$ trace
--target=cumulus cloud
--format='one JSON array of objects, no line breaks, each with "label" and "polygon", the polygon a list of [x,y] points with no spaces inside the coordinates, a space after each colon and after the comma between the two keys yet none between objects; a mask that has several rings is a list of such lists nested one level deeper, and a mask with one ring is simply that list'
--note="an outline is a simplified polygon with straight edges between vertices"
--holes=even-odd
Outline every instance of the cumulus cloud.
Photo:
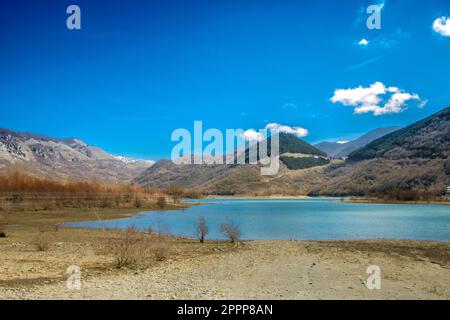
[{"label": "cumulus cloud", "polygon": [[262,141],[264,138],[264,136],[260,133],[257,131],[253,129],[249,129],[244,132],[244,139],[250,141]]},{"label": "cumulus cloud", "polygon": [[446,17],[444,16],[440,18],[437,18],[433,23],[433,27],[434,31],[442,35],[447,37],[450,36],[450,17]]},{"label": "cumulus cloud", "polygon": [[367,46],[369,43],[369,41],[364,38],[362,39],[358,42],[358,45],[363,46]]},{"label": "cumulus cloud", "polygon": [[382,82],[377,82],[368,87],[364,87],[360,86],[356,88],[346,89],[339,89],[335,90],[334,95],[330,100],[334,103],[340,103],[346,106],[354,107],[354,113],[359,114],[372,113],[376,116],[387,114],[399,113],[403,111],[407,108],[407,102],[411,101],[415,101],[419,103],[418,106],[423,107],[426,103],[426,101],[420,99],[419,95],[414,93],[412,94],[405,91],[397,87],[386,87]]},{"label": "cumulus cloud", "polygon": [[[292,134],[300,138],[308,135],[308,130],[304,128],[300,127],[283,125],[276,123],[270,123],[265,126],[265,129],[275,131],[273,132]],[[257,141],[261,141],[265,139],[265,136],[259,132],[253,129],[249,129],[244,132],[244,139],[251,142]]]},{"label": "cumulus cloud", "polygon": [[274,131],[281,133],[285,133],[292,134],[298,137],[304,137],[308,135],[308,130],[304,128],[300,127],[294,127],[283,125],[276,123],[268,123],[265,128]]}]

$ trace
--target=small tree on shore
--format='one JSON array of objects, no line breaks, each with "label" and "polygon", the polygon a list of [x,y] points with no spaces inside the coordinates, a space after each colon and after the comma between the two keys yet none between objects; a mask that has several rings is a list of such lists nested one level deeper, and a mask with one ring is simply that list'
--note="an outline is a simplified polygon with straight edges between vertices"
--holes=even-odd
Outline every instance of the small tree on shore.
[{"label": "small tree on shore", "polygon": [[[6,233],[3,228],[2,223],[0,223],[0,238],[4,238],[6,237]],[[3,220],[3,215],[0,215],[0,220]],[[1,206],[0,209],[1,211]]]},{"label": "small tree on shore", "polygon": [[141,208],[142,206],[142,201],[136,194],[134,202],[134,206],[137,208]]},{"label": "small tree on shore", "polygon": [[166,202],[166,198],[163,196],[159,197],[157,200],[157,204],[160,209],[164,209],[165,208],[167,203]]},{"label": "small tree on shore", "polygon": [[179,185],[174,183],[174,184],[169,185],[166,190],[167,194],[171,196],[173,200],[174,203],[178,203],[180,198],[183,196],[184,192],[183,188]]},{"label": "small tree on shore", "polygon": [[237,241],[238,241],[241,236],[241,232],[239,226],[233,221],[227,221],[229,222],[222,223],[219,228],[220,232],[228,239],[233,243]]},{"label": "small tree on shore", "polygon": [[203,243],[205,238],[209,231],[209,229],[205,219],[202,215],[198,219],[197,225],[196,228],[198,239],[199,239],[201,243]]}]

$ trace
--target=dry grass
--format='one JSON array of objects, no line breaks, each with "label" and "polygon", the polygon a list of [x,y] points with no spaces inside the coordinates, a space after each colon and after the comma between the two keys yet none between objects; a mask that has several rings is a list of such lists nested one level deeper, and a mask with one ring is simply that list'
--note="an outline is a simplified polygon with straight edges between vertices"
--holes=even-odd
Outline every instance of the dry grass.
[{"label": "dry grass", "polygon": [[44,232],[40,232],[40,233],[37,238],[35,243],[38,250],[44,252],[49,250],[51,242],[51,238],[48,234]]},{"label": "dry grass", "polygon": [[117,232],[116,236],[108,240],[104,247],[104,253],[113,255],[115,259],[117,268],[132,267],[140,267],[145,266],[153,261],[161,261],[166,259],[170,252],[170,248],[164,236],[149,233],[139,232],[135,227],[129,227],[131,228]]}]

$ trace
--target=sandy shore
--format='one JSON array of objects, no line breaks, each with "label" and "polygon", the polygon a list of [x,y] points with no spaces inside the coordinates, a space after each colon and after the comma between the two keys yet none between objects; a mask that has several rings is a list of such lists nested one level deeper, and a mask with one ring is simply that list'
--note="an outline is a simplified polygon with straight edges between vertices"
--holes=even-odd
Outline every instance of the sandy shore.
[{"label": "sandy shore", "polygon": [[[19,216],[10,216],[3,221],[9,221],[6,227],[8,238],[0,238],[0,299],[450,299],[450,243],[422,241],[376,240],[352,241],[251,241],[235,244],[219,241],[208,241],[203,244],[193,240],[176,238],[167,238],[168,253],[164,261],[151,261],[144,266],[118,269],[113,255],[102,250],[102,244],[111,240],[116,233],[112,231],[56,228],[53,223],[87,219],[74,212],[64,213],[23,213]],[[67,277],[66,270],[71,264],[81,268],[81,290],[69,290],[66,286]],[[369,265],[378,265],[381,270],[381,290],[369,290],[365,284],[369,276],[366,272]],[[36,246],[36,238],[44,233],[51,239],[48,251],[39,251]],[[115,212],[108,210],[101,216],[110,218],[122,216],[122,209]]]}]

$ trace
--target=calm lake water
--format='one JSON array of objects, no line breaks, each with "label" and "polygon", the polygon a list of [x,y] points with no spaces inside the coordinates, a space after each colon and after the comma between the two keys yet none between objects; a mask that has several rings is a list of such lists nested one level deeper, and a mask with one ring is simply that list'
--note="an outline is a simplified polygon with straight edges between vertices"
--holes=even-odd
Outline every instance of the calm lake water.
[{"label": "calm lake water", "polygon": [[132,226],[141,229],[146,229],[150,227],[154,230],[159,229],[177,236],[195,237],[195,225],[199,216],[205,217],[210,230],[207,239],[224,239],[218,230],[221,223],[232,220],[240,226],[242,233],[242,239],[307,239],[311,240],[328,239],[373,239],[377,238],[396,239],[412,239],[450,241],[450,206],[442,205],[382,204],[367,204],[345,203],[333,198],[314,198],[312,199],[217,199],[197,200],[203,204],[180,210],[176,210],[156,212],[145,212],[126,219],[97,222],[88,222],[68,223],[64,226],[77,227],[100,228],[125,228]]}]

